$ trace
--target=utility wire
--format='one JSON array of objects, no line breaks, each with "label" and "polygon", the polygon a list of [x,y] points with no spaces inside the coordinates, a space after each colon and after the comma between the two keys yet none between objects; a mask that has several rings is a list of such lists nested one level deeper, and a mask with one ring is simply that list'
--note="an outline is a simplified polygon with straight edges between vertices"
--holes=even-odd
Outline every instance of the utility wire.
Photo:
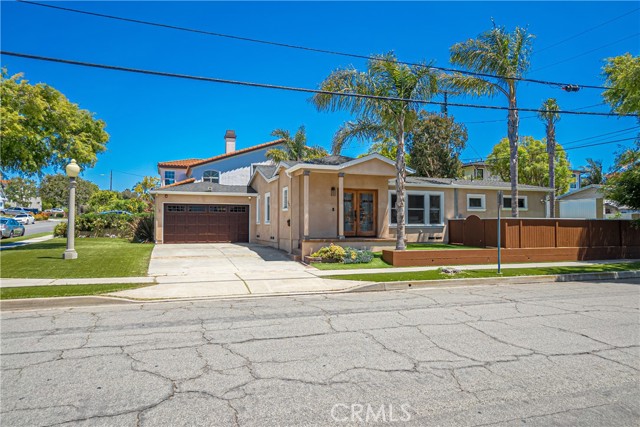
[{"label": "utility wire", "polygon": [[605,133],[575,140],[564,143],[563,146],[564,146],[578,142],[581,142],[587,140],[600,138],[604,136],[615,134],[627,133],[631,131],[640,130],[640,126],[636,126],[634,127]]},{"label": "utility wire", "polygon": [[[502,122],[506,121],[503,119],[499,119],[501,120],[488,120],[480,121],[462,122],[466,125],[471,124],[478,124],[493,123]],[[586,106],[572,109],[575,111],[578,111],[598,106],[605,105],[605,103],[599,103],[597,104]],[[536,118],[540,118],[536,115],[533,115],[529,116],[522,117],[518,120],[522,120]]]},{"label": "utility wire", "polygon": [[[445,102],[418,99],[371,95],[347,92],[338,92],[290,86],[242,81],[165,72],[86,62],[21,53],[0,50],[0,55],[4,55],[28,59],[73,65],[85,67],[127,72],[141,74],[208,82],[241,86],[250,87],[256,87],[277,90],[282,90],[295,92],[339,96],[388,101],[412,103],[426,105],[443,105]],[[517,108],[514,110],[528,112],[595,116],[638,117],[634,114],[621,114],[563,110],[544,110],[532,108]],[[456,103],[447,103],[448,106],[468,108],[498,110],[511,110],[511,107]]]},{"label": "utility wire", "polygon": [[536,54],[542,52],[562,44],[594,30],[634,13],[640,10],[640,8],[636,8],[616,17],[613,18],[595,26],[587,29],[574,35],[552,44],[537,50],[533,53]]},{"label": "utility wire", "polygon": [[[51,4],[46,4],[24,0],[17,0],[17,2],[27,4],[69,12],[104,18],[121,21],[169,29],[248,42],[313,52],[360,59],[372,60],[372,59],[391,62],[406,65],[423,67],[448,72],[453,72],[468,75],[499,79],[508,79],[519,81],[564,87],[572,83],[555,82],[521,77],[509,77],[485,73],[475,72],[445,67],[409,62],[388,60],[381,58],[376,58],[371,56],[304,46],[277,42],[203,30],[167,24],[117,16],[59,6]],[[592,89],[612,89],[608,87],[595,85],[586,85],[578,84],[579,88]]]}]

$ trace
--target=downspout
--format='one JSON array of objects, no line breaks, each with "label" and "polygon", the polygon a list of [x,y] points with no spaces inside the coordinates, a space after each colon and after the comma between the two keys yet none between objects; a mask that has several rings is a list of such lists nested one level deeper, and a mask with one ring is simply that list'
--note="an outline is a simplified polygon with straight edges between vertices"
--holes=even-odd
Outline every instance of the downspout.
[{"label": "downspout", "polygon": [[454,219],[457,219],[458,217],[458,189],[456,188],[454,188]]}]

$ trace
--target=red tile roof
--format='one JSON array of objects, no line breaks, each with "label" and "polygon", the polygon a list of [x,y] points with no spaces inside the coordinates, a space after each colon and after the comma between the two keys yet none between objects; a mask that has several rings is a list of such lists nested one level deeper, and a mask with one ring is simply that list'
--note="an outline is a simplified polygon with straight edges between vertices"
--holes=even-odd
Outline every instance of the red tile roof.
[{"label": "red tile roof", "polygon": [[187,170],[187,174],[189,174],[191,167],[197,166],[211,162],[235,156],[236,155],[242,154],[256,150],[271,147],[280,144],[285,140],[279,139],[276,140],[253,146],[227,153],[204,159],[199,160],[192,163],[188,165]]},{"label": "red tile roof", "polygon": [[168,188],[190,183],[195,182],[196,179],[194,178],[189,178],[184,180],[176,182],[172,184],[166,185],[158,188],[161,189]]},{"label": "red tile roof", "polygon": [[182,168],[186,168],[192,164],[200,161],[203,159],[197,159],[193,158],[191,159],[175,160],[171,161],[161,162],[158,163],[158,167],[165,167]]}]

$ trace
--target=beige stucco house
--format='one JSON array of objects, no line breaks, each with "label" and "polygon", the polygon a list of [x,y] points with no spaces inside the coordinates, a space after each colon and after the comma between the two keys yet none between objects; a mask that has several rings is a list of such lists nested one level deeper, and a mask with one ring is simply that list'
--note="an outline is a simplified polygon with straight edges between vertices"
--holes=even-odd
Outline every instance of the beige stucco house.
[{"label": "beige stucco house", "polygon": [[[331,242],[356,247],[367,247],[375,250],[394,247],[396,231],[395,165],[392,161],[376,153],[359,158],[332,156],[305,162],[290,161],[273,164],[263,159],[250,166],[251,175],[243,185],[212,181],[196,174],[185,175],[183,180],[171,183],[154,191],[156,203],[156,243],[237,241],[265,244],[294,254],[307,255]],[[497,193],[501,190],[508,195],[510,183],[492,180],[463,180],[409,176],[406,181],[406,240],[413,242],[447,242],[447,220],[475,215],[482,217],[496,217],[498,212]],[[545,200],[549,188],[521,185],[519,199],[521,217],[545,217]],[[211,161],[203,170],[214,170],[216,162],[234,155],[230,151],[224,158]],[[510,197],[506,196],[502,208],[504,216],[510,213]]]}]

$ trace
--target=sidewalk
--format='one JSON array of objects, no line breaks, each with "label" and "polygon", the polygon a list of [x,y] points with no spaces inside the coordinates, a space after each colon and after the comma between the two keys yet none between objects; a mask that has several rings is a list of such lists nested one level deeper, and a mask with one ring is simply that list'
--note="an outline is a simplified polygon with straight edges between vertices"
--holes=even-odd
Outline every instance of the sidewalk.
[{"label": "sidewalk", "polygon": [[25,240],[17,242],[4,243],[0,245],[0,251],[9,249],[30,244],[34,243],[38,243],[52,239],[54,238],[53,234],[49,235]]}]

